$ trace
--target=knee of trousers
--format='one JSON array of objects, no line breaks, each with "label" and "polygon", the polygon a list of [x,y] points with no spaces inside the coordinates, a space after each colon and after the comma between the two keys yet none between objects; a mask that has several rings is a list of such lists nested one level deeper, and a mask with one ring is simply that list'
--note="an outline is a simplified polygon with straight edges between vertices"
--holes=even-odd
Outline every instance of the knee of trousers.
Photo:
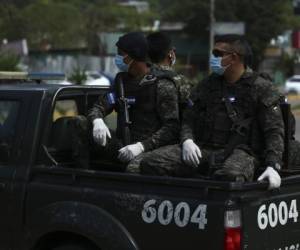
[{"label": "knee of trousers", "polygon": [[148,157],[146,156],[141,160],[140,165],[140,172],[143,174],[154,174],[156,172],[155,169],[154,165],[152,164],[150,164],[151,158],[152,157]]}]

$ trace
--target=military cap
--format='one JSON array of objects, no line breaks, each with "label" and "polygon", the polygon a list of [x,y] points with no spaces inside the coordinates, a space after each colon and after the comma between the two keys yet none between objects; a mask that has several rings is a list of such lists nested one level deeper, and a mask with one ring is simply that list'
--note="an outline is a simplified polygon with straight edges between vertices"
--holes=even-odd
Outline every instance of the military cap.
[{"label": "military cap", "polygon": [[138,61],[146,61],[148,48],[147,40],[143,33],[139,32],[130,32],[120,37],[116,44],[117,47],[128,54],[130,57]]}]

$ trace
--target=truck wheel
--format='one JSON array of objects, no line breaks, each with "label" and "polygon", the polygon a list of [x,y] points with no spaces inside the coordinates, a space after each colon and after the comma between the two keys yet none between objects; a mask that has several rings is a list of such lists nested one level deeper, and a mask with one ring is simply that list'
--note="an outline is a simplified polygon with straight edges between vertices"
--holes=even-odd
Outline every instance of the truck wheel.
[{"label": "truck wheel", "polygon": [[81,244],[78,244],[74,243],[76,244],[69,243],[71,244],[66,244],[59,246],[55,247],[52,249],[50,250],[97,250],[93,247],[89,246],[85,246]]}]

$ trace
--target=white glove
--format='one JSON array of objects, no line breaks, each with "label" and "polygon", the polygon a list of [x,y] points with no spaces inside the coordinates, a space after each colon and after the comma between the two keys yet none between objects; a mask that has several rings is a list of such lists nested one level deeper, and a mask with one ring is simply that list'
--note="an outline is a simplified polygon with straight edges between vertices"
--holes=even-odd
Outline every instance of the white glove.
[{"label": "white glove", "polygon": [[202,156],[202,154],[200,148],[190,139],[186,139],[188,140],[185,140],[182,146],[182,157],[184,162],[188,165],[194,167],[198,167],[198,166],[200,163],[200,159]]},{"label": "white glove", "polygon": [[141,142],[138,142],[135,144],[128,145],[120,149],[119,152],[118,159],[122,162],[128,162],[130,161],[140,154],[144,152],[144,148]]},{"label": "white glove", "polygon": [[264,172],[259,176],[258,181],[262,181],[263,180],[268,179],[269,183],[269,189],[279,188],[281,184],[281,178],[277,171],[272,168],[273,167],[268,166]]},{"label": "white glove", "polygon": [[104,119],[98,118],[94,120],[93,121],[93,137],[96,143],[100,144],[101,146],[105,146],[107,141],[107,135],[110,139],[111,137],[111,136],[110,132],[108,128],[105,124],[103,120]]}]

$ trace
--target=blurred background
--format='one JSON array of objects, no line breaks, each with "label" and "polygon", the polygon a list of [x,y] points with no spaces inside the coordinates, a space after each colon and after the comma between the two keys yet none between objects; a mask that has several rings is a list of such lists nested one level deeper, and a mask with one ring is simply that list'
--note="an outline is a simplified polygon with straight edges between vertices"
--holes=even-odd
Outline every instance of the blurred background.
[{"label": "blurred background", "polygon": [[70,0],[1,0],[0,15],[0,70],[18,70],[52,72],[64,72],[68,77],[64,84],[71,82],[90,84],[110,84],[117,71],[113,61],[116,52],[115,43],[119,36],[129,31],[142,31],[146,33],[159,30],[168,33],[171,37],[176,48],[177,58],[176,69],[190,78],[193,82],[197,82],[208,73],[208,60],[213,36],[228,33],[236,33],[245,35],[254,49],[254,68],[259,71],[268,73],[274,78],[274,83],[283,91],[294,95],[300,93],[300,0],[184,0]]}]

